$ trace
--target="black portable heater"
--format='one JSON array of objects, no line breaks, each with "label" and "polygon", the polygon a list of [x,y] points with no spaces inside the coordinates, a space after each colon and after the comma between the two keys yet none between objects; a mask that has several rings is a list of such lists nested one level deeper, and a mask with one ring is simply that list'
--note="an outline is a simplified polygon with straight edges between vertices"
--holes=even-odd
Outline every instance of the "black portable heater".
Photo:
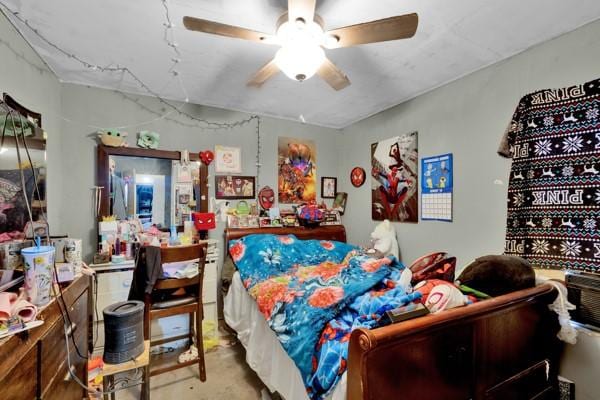
[{"label": "black portable heater", "polygon": [[103,358],[104,362],[111,364],[117,364],[134,359],[143,353],[144,349],[143,324],[144,302],[132,300],[113,304],[103,309],[105,341]]},{"label": "black portable heater", "polygon": [[600,328],[600,275],[591,273],[568,270],[565,275],[567,290],[568,288],[568,300],[577,307],[571,312],[571,316],[574,321],[584,324]]}]

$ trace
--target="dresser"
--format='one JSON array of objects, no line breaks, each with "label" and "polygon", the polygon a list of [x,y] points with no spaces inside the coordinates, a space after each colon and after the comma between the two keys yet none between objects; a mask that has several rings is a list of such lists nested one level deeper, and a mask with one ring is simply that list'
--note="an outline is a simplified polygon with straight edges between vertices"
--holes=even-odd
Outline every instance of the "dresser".
[{"label": "dresser", "polygon": [[[53,300],[39,312],[38,318],[44,321],[43,325],[25,332],[0,340],[0,399],[20,400],[42,399],[47,400],[80,400],[86,395],[83,389],[72,378],[69,371],[63,321],[57,298]],[[87,360],[78,356],[73,342],[75,342],[82,356],[87,357],[90,308],[89,281],[88,276],[78,276],[69,286],[63,289],[63,297],[72,323],[67,330],[70,337],[68,345],[71,357],[71,369],[82,382],[87,382]]]}]

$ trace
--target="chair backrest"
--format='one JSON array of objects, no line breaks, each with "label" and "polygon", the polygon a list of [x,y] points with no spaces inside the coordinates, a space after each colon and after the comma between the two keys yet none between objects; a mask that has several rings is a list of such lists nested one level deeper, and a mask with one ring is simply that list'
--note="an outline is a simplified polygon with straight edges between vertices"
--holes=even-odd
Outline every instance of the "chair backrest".
[{"label": "chair backrest", "polygon": [[198,259],[199,274],[195,278],[172,279],[159,279],[155,284],[154,289],[171,289],[189,286],[196,284],[199,284],[201,289],[204,272],[204,267],[206,255],[206,243],[192,245],[161,248],[161,264],[186,261],[191,260]]},{"label": "chair backrest", "polygon": [[205,243],[201,244],[196,244],[187,246],[183,246],[169,247],[161,248],[161,263],[165,263],[180,262],[194,259],[198,258],[200,262],[200,266],[204,264],[206,245]]}]

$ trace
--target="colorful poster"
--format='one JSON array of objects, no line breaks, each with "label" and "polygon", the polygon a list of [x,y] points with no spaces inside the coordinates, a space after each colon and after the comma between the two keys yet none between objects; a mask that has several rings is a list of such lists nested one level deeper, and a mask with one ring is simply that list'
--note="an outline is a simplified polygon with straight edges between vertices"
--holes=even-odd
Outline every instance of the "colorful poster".
[{"label": "colorful poster", "polygon": [[406,135],[399,136],[378,142],[371,145],[372,219],[377,220],[387,219],[391,221],[418,223],[418,133],[414,132]]},{"label": "colorful poster", "polygon": [[453,181],[453,157],[451,153],[437,156],[425,158],[421,160],[421,182],[422,187],[421,194],[421,219],[426,220],[452,221],[452,203]]},{"label": "colorful poster", "polygon": [[278,182],[279,204],[297,204],[312,201],[316,201],[316,170],[317,164],[315,143],[310,140],[279,137],[278,144]]}]

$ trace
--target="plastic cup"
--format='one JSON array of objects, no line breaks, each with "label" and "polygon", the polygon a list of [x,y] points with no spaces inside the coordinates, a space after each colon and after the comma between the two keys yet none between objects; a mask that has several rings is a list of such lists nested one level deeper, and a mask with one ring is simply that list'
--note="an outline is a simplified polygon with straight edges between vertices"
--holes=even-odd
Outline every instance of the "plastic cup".
[{"label": "plastic cup", "polygon": [[24,260],[25,278],[24,286],[26,295],[28,301],[37,306],[42,306],[47,304],[50,300],[51,289],[53,280],[53,273],[55,250],[53,246],[35,246],[20,250]]}]

